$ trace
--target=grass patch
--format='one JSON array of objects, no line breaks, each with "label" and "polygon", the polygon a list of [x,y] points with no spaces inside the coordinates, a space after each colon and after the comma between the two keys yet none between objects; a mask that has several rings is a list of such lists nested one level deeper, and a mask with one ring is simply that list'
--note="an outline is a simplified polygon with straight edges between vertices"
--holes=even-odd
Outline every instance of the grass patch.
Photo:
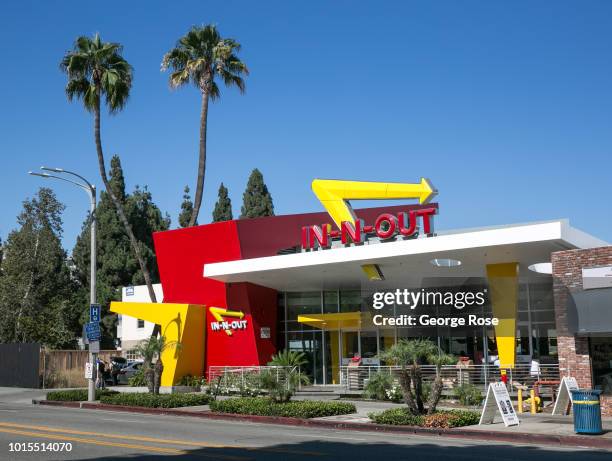
[{"label": "grass patch", "polygon": [[153,408],[171,408],[191,406],[206,405],[212,400],[211,396],[204,394],[185,393],[183,394],[161,394],[157,395],[148,393],[120,393],[113,395],[102,395],[99,402],[106,404],[129,406],[135,406]]},{"label": "grass patch", "polygon": [[[74,389],[72,390],[60,390],[48,392],[46,399],[52,401],[87,401],[88,397],[88,389]],[[96,389],[95,394],[95,399],[98,400],[103,396],[108,396],[118,394],[118,392],[116,391],[105,389]]]},{"label": "grass patch", "polygon": [[357,412],[354,404],[345,402],[325,401],[293,401],[282,403],[273,402],[268,398],[230,398],[232,399],[214,401],[210,405],[211,410],[215,412],[249,415],[294,417],[307,419],[310,418],[348,414]]},{"label": "grass patch", "polygon": [[372,413],[368,415],[372,421],[378,424],[401,425],[435,428],[447,428],[460,427],[478,424],[481,415],[477,412],[464,410],[459,410],[439,411],[431,415],[414,415],[409,412],[407,408],[394,408],[378,413]]}]

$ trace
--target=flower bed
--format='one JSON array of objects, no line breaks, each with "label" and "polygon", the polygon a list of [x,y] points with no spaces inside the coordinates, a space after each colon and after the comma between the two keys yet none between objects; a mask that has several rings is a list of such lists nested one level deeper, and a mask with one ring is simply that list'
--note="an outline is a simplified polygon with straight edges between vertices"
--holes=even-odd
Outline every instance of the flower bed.
[{"label": "flower bed", "polygon": [[[52,391],[47,393],[46,399],[52,401],[88,401],[88,389],[73,389],[71,390],[62,390]],[[108,396],[118,394],[118,392],[106,389],[96,389],[95,394],[95,399],[97,400],[104,396]]]},{"label": "flower bed", "polygon": [[292,401],[284,403],[276,403],[267,398],[230,398],[232,399],[214,401],[210,405],[211,410],[217,412],[249,415],[293,417],[306,419],[310,418],[348,414],[357,412],[354,404],[345,402],[325,401]]},{"label": "flower bed", "polygon": [[377,424],[402,425],[436,428],[449,428],[466,426],[478,424],[480,418],[480,414],[472,411],[460,410],[438,411],[431,415],[414,415],[409,412],[407,408],[394,408],[378,413],[373,413],[369,414],[370,419]]},{"label": "flower bed", "polygon": [[146,393],[120,393],[113,395],[103,395],[100,399],[101,403],[106,404],[128,406],[135,406],[153,408],[171,408],[204,405],[209,404],[212,399],[209,395],[188,393],[180,394],[160,394],[158,395]]}]

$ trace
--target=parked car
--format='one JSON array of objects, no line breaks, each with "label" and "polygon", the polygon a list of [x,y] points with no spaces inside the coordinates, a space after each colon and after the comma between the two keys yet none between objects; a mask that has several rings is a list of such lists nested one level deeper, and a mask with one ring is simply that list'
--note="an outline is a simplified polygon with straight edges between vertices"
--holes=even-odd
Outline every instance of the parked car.
[{"label": "parked car", "polygon": [[132,361],[134,362],[129,362],[126,366],[120,369],[117,376],[119,384],[128,384],[129,379],[133,376],[140,370],[143,365],[143,361]]}]

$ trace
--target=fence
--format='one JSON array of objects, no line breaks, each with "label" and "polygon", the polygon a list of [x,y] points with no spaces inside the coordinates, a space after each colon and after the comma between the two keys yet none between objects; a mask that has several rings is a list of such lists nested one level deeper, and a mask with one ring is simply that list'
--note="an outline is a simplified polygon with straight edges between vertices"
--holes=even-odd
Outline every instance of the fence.
[{"label": "fence", "polygon": [[[41,349],[39,359],[40,381],[39,386],[44,388],[83,387],[87,386],[87,381],[84,376],[85,364],[89,359],[89,354],[87,350],[49,350]],[[99,351],[98,357],[104,361],[109,362],[111,357],[121,355],[121,351],[111,350]]]},{"label": "fence", "polygon": [[40,386],[39,379],[39,365],[40,345],[36,343],[11,343],[9,344],[0,344],[0,386],[11,386],[33,388],[37,388]]},{"label": "fence", "polygon": [[[484,390],[490,382],[499,381],[501,376],[499,367],[492,365],[472,365],[466,366],[448,365],[442,367],[441,372],[444,389],[452,389],[463,384],[469,384],[479,387]],[[350,390],[362,390],[372,374],[379,372],[399,376],[400,367],[394,366],[341,366],[340,371],[340,384]],[[507,371],[508,381],[512,388],[512,384],[531,384],[536,381],[543,380],[559,380],[559,364],[541,364],[538,371],[532,372],[530,364],[517,364],[514,368]],[[436,376],[436,367],[432,365],[421,365],[423,381],[433,381]]]},{"label": "fence", "polygon": [[269,373],[276,378],[276,382],[285,382],[287,375],[296,371],[299,375],[300,371],[297,367],[269,366],[239,366],[235,367],[223,366],[209,366],[208,379],[209,383],[213,384],[227,391],[234,392],[242,392],[249,389],[259,389],[260,377],[261,373]]}]

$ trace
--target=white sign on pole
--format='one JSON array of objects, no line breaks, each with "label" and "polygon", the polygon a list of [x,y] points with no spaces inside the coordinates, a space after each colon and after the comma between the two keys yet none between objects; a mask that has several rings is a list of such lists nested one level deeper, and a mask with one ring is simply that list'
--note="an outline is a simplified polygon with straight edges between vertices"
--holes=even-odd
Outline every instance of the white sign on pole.
[{"label": "white sign on pole", "polygon": [[479,424],[492,424],[498,410],[501,415],[504,423],[506,427],[510,426],[519,425],[519,419],[513,407],[506,385],[502,382],[497,382],[493,383],[490,383],[487,392],[483,410]]},{"label": "white sign on pole", "polygon": [[93,370],[92,363],[88,362],[86,362],[85,365],[85,378],[88,379],[92,379],[93,375]]},{"label": "white sign on pole", "polygon": [[560,414],[565,415],[569,414],[570,403],[574,402],[573,401],[571,391],[574,390],[578,390],[579,388],[575,377],[563,377],[559,388],[558,393],[552,413],[554,415]]}]

